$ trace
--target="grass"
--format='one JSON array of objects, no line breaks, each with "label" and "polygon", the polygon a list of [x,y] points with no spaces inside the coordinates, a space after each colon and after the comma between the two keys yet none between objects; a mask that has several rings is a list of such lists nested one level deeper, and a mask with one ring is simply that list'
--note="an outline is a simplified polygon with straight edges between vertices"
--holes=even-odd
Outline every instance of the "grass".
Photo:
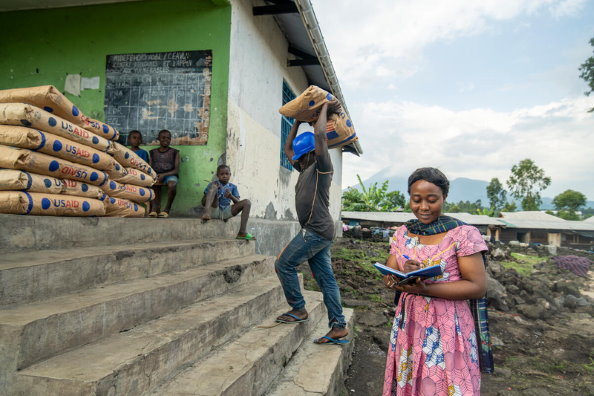
[{"label": "grass", "polygon": [[389,255],[386,243],[374,243],[371,250],[356,249],[341,247],[332,251],[332,255],[333,259],[340,259],[357,264],[359,267],[373,275],[374,278],[381,279],[381,274],[372,266],[376,262],[384,263]]},{"label": "grass", "polygon": [[383,300],[382,296],[377,294],[372,294],[368,296],[369,300],[376,302],[382,302]]},{"label": "grass", "polygon": [[530,275],[533,271],[535,265],[542,262],[547,260],[540,257],[527,255],[513,252],[511,255],[514,261],[502,261],[501,264],[503,267],[513,269],[517,271],[520,275],[525,276]]}]

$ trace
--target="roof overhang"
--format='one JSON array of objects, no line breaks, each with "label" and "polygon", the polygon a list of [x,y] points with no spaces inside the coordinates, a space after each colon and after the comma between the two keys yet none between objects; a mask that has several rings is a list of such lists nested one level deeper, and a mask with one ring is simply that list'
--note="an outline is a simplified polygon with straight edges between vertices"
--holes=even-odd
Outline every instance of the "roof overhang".
[{"label": "roof overhang", "polygon": [[[310,0],[264,0],[267,5],[253,7],[254,15],[272,15],[283,32],[289,44],[289,52],[293,57],[286,62],[288,66],[293,67],[297,66],[303,68],[309,84],[318,86],[332,93],[341,103],[348,115],[348,109],[344,98],[322,34]],[[343,151],[359,155],[363,152],[358,140],[351,144],[343,147]]]}]

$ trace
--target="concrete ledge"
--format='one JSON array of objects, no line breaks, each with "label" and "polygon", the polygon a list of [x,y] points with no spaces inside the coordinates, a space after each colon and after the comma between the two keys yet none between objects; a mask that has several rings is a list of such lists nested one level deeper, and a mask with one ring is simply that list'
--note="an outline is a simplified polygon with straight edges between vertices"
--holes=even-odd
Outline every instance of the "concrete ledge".
[{"label": "concrete ledge", "polygon": [[280,325],[275,323],[274,318],[286,311],[287,307],[277,311],[266,320],[258,326],[254,327],[240,337],[178,375],[170,382],[154,390],[152,395],[194,395],[198,396],[231,395],[243,396],[248,395],[262,395],[282,370],[301,343],[308,341],[311,331],[326,314],[321,293],[313,292],[304,292],[307,302],[310,321],[298,324],[288,324]]},{"label": "concrete ledge", "polygon": [[279,302],[283,300],[282,290],[276,277],[269,277],[232,290],[224,295],[197,303],[182,310],[92,344],[87,345],[55,357],[18,372],[15,393],[25,395],[79,395],[83,394],[106,395],[136,395],[145,393],[157,384],[173,376],[182,367],[203,357],[219,346],[241,335],[249,327],[276,312]]},{"label": "concrete ledge", "polygon": [[[176,273],[107,286],[76,294],[66,295],[41,302],[0,310],[0,328],[19,328],[19,337],[15,339],[1,339],[0,344],[8,343],[17,344],[19,348],[16,369],[20,369],[69,349],[133,328],[138,325],[194,303],[226,292],[239,285],[244,284],[260,277],[272,274],[272,260],[263,256],[252,256],[247,258],[235,259]],[[3,362],[0,356],[0,363],[13,364],[15,362]]]},{"label": "concrete ledge", "polygon": [[168,272],[181,271],[213,262],[252,255],[255,249],[254,243],[240,240],[201,240],[199,241],[159,242],[129,245],[118,245],[107,247],[89,247],[85,248],[7,253],[0,257],[0,306],[5,305],[28,303],[99,286],[149,277]]},{"label": "concrete ledge", "polygon": [[200,219],[184,218],[94,218],[72,217],[28,216],[0,214],[0,222],[2,229],[0,236],[0,253],[9,252],[17,252],[23,249],[41,250],[46,249],[68,249],[82,247],[117,245],[150,242],[171,241],[210,238],[234,238],[239,228],[239,218],[232,218],[228,222],[214,221],[203,223]]},{"label": "concrete ledge", "polygon": [[[352,309],[345,308],[344,312],[349,330],[348,338],[351,342],[346,345],[315,345],[310,339],[306,341],[293,357],[272,389],[267,396],[320,396],[336,396],[344,394],[344,373],[349,366],[354,346],[354,313]],[[321,320],[314,332],[317,337],[326,334],[328,328],[325,320]]]}]

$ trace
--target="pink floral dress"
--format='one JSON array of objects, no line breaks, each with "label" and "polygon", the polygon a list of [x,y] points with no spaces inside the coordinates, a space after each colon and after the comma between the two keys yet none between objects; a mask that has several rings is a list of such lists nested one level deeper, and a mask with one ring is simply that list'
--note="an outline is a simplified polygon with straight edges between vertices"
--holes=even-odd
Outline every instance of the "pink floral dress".
[{"label": "pink floral dress", "polygon": [[[474,323],[467,300],[453,300],[402,293],[395,315],[388,351],[383,396],[394,395],[480,395],[480,372]],[[422,245],[417,238],[409,237],[405,226],[399,227],[391,240],[390,254],[395,256],[401,271],[406,260],[403,255],[419,261],[425,266],[440,264],[444,273],[426,283],[461,281],[457,258],[471,255],[488,249],[479,232],[474,226],[463,225],[449,231],[438,245]]]}]

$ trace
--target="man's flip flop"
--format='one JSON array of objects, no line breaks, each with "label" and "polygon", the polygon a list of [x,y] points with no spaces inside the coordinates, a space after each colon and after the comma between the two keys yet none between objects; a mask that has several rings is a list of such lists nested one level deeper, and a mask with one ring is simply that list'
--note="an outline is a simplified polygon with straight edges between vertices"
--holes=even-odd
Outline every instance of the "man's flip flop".
[{"label": "man's flip flop", "polygon": [[[351,341],[343,339],[335,339],[327,336],[323,336],[313,341],[315,344],[324,345],[328,344],[329,345],[342,345],[347,344]],[[324,342],[320,342],[321,339],[325,339],[328,340]]]},{"label": "man's flip flop", "polygon": [[277,323],[291,324],[304,322],[308,321],[309,318],[308,317],[304,319],[300,318],[297,316],[287,312],[279,316],[288,316],[295,319],[296,320],[290,321],[289,321],[278,318],[276,320]]},{"label": "man's flip flop", "polygon": [[256,240],[256,238],[252,235],[249,233],[245,234],[247,235],[241,236],[236,236],[236,239],[241,239],[248,240]]}]

